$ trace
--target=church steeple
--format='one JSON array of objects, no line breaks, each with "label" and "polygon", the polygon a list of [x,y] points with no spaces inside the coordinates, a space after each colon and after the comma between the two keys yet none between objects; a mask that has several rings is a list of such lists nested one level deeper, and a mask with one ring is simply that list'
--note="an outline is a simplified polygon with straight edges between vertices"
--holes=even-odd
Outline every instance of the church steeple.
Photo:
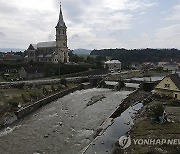
[{"label": "church steeple", "polygon": [[63,19],[63,15],[62,13],[61,6],[60,4],[60,9],[59,20],[56,27],[55,26],[56,30],[56,53],[58,57],[58,61],[63,62],[61,63],[65,63],[69,61],[68,54],[67,39],[67,28],[65,23]]},{"label": "church steeple", "polygon": [[63,19],[62,9],[61,8],[61,3],[60,5],[60,9],[59,18],[59,22],[58,20],[57,26],[64,27],[66,27],[66,25]]}]

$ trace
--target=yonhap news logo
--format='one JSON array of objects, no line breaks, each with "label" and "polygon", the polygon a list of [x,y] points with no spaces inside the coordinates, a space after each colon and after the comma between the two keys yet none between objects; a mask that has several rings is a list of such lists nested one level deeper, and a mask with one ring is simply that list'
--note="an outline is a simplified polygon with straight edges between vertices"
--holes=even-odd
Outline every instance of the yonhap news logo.
[{"label": "yonhap news logo", "polygon": [[157,145],[180,145],[180,139],[157,139],[159,138],[155,139],[134,139],[132,140],[130,136],[131,135],[125,135],[121,137],[120,136],[119,142],[119,146],[120,144],[121,149],[125,149],[129,147],[132,144],[137,145],[141,145],[139,146],[144,145],[142,146],[147,145],[152,145],[150,146]]},{"label": "yonhap news logo", "polygon": [[122,136],[119,140],[119,144],[122,149],[124,149],[128,148],[131,144],[131,139],[129,135],[126,135]]}]

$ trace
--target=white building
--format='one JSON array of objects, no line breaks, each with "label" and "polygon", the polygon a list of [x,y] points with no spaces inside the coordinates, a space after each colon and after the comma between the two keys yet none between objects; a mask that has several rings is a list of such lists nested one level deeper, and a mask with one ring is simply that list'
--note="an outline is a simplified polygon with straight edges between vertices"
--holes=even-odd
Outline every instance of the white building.
[{"label": "white building", "polygon": [[166,70],[169,71],[177,71],[179,68],[178,64],[171,62],[167,63],[163,65],[163,70],[166,71]]},{"label": "white building", "polygon": [[120,71],[121,69],[121,62],[118,60],[109,60],[105,62],[104,68],[108,68],[109,71]]}]

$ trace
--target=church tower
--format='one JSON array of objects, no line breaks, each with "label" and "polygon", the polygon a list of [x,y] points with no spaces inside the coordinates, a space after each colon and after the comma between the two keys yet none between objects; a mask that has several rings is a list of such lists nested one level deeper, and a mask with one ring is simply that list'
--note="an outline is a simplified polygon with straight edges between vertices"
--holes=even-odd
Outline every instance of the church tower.
[{"label": "church tower", "polygon": [[59,62],[64,63],[70,62],[69,61],[68,53],[67,40],[67,28],[63,18],[62,9],[61,11],[61,6],[60,4],[60,9],[59,20],[56,27],[55,26],[56,30],[56,54],[58,57]]}]

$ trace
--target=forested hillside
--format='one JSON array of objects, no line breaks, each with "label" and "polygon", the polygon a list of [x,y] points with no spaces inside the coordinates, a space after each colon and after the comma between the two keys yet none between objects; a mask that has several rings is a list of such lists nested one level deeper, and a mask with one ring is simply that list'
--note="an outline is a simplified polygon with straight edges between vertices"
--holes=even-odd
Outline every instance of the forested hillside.
[{"label": "forested hillside", "polygon": [[93,50],[91,53],[91,55],[95,55],[104,56],[112,57],[112,59],[116,59],[120,60],[120,61],[125,63],[140,62],[153,62],[166,61],[170,61],[171,59],[174,61],[180,61],[180,50],[176,49],[152,49],[149,48],[145,49],[135,49],[131,50],[123,49],[111,49]]}]

